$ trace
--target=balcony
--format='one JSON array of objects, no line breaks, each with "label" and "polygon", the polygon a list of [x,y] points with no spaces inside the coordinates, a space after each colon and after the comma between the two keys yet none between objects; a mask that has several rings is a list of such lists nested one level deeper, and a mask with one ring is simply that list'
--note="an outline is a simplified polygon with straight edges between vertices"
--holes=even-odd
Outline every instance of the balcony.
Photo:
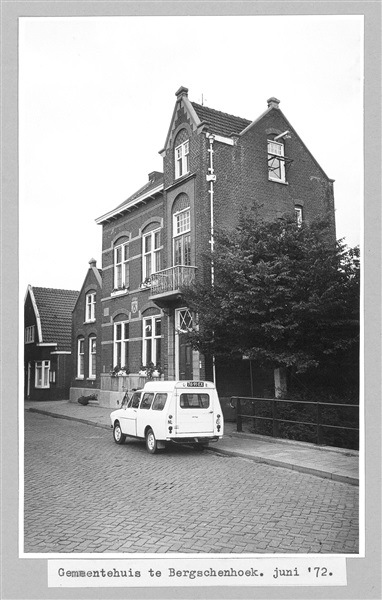
[{"label": "balcony", "polygon": [[195,279],[196,271],[197,267],[181,265],[177,265],[155,273],[151,275],[151,288],[150,299],[154,301],[157,305],[162,307],[172,303],[181,298],[181,288],[191,284]]}]

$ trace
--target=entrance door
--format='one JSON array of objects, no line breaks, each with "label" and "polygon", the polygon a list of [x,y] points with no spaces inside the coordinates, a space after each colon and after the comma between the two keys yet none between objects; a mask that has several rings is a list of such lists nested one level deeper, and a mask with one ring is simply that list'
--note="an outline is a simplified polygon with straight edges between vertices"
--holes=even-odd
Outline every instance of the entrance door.
[{"label": "entrance door", "polygon": [[186,308],[176,309],[175,314],[176,332],[177,330],[176,343],[176,380],[193,380],[192,347],[186,336],[187,332],[192,329],[192,324],[193,324],[191,312]]},{"label": "entrance door", "polygon": [[192,361],[192,348],[189,342],[187,342],[185,334],[181,333],[179,336],[179,380],[192,380],[193,376]]}]

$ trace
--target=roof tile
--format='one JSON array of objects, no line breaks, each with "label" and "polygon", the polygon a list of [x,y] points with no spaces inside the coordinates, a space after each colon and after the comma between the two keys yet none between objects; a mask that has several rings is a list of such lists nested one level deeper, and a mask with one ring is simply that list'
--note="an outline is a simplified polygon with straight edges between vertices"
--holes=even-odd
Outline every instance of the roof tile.
[{"label": "roof tile", "polygon": [[43,343],[57,343],[57,350],[66,351],[71,351],[71,345],[72,312],[79,294],[79,291],[59,289],[35,287],[32,288],[40,316],[41,322]]},{"label": "roof tile", "polygon": [[204,121],[208,124],[210,132],[217,135],[228,136],[234,133],[238,134],[246,128],[252,121],[239,117],[235,116],[192,102],[192,105],[201,121]]}]

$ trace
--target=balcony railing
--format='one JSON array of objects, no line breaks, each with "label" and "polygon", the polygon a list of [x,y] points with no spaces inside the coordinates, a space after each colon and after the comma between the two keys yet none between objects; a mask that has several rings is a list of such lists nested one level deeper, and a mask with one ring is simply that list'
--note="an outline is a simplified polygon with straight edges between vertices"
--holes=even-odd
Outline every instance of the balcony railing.
[{"label": "balcony railing", "polygon": [[181,288],[190,284],[194,281],[197,267],[182,265],[177,265],[158,272],[151,275],[151,296],[171,295],[180,291]]}]

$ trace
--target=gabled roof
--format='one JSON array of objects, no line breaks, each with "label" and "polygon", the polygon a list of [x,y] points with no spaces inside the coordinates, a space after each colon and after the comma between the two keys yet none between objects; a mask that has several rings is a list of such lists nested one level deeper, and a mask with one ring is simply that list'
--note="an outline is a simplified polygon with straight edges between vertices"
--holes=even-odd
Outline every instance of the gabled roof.
[{"label": "gabled roof", "polygon": [[207,124],[209,132],[216,135],[227,136],[234,134],[238,134],[246,128],[252,122],[249,120],[235,116],[192,102],[191,103],[201,122],[205,122]]},{"label": "gabled roof", "polygon": [[66,351],[71,351],[71,340],[72,312],[76,302],[79,292],[72,290],[36,287],[28,286],[28,292],[30,293],[36,316],[37,321],[40,325],[39,330],[39,343],[53,343],[57,344],[57,350]]},{"label": "gabled roof", "polygon": [[99,269],[96,265],[96,260],[92,257],[89,262],[89,267],[88,269],[76,301],[73,310],[76,308],[78,302],[79,302],[84,289],[88,282],[89,276],[92,272],[94,276],[97,284],[102,290],[102,269]]},{"label": "gabled roof", "polygon": [[143,186],[114,209],[96,219],[96,223],[99,224],[112,220],[125,213],[129,212],[140,204],[145,204],[149,198],[153,197],[163,190],[163,173],[156,171],[149,174],[149,181]]}]

